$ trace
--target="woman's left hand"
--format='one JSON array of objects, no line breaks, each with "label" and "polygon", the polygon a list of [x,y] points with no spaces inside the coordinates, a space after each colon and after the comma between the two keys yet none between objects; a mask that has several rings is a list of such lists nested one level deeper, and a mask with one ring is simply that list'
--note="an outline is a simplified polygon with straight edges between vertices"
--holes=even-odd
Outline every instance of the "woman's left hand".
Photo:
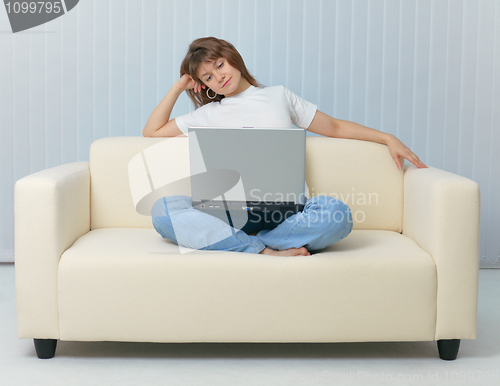
[{"label": "woman's left hand", "polygon": [[419,168],[427,168],[427,166],[420,160],[416,154],[415,154],[396,137],[394,135],[390,135],[387,141],[387,145],[389,149],[391,155],[397,166],[400,171],[402,167],[400,157],[407,159],[407,160],[412,163]]}]

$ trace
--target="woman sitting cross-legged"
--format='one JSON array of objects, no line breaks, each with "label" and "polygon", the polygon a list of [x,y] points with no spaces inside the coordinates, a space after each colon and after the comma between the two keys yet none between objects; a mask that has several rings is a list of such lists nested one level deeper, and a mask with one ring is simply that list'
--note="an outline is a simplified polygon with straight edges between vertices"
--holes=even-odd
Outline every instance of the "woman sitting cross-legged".
[{"label": "woman sitting cross-legged", "polygon": [[[189,127],[206,127],[213,126],[285,128],[296,126],[324,136],[371,141],[387,145],[397,167],[401,170],[401,156],[421,168],[426,167],[413,152],[394,136],[351,122],[333,118],[317,110],[315,105],[308,102],[281,86],[261,87],[248,71],[240,54],[231,44],[223,40],[210,37],[193,41],[181,66],[181,76],[150,116],[143,130],[144,137],[171,137],[187,134]],[[327,196],[318,196],[308,199],[303,210],[279,222],[256,224],[250,232],[233,229],[222,220],[193,208],[191,198],[186,196],[171,196],[157,200],[152,209],[153,225],[161,236],[187,248],[232,251],[278,255],[307,255],[312,251],[320,250],[347,236],[352,231],[352,217],[348,205],[334,198]],[[193,112],[171,119],[170,115],[179,96],[185,90],[197,108]]]}]

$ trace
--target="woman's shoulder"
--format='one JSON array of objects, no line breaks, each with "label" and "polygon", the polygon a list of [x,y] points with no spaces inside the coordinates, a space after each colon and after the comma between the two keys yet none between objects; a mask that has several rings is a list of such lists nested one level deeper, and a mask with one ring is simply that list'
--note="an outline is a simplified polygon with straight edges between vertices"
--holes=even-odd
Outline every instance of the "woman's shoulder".
[{"label": "woman's shoulder", "polygon": [[216,107],[222,103],[219,102],[209,102],[195,109],[194,111],[204,113],[202,112],[206,112]]}]

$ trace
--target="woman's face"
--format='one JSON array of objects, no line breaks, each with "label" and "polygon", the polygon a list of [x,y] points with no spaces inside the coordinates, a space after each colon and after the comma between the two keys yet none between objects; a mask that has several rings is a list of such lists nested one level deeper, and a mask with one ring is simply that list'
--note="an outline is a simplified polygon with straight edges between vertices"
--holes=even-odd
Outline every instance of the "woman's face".
[{"label": "woman's face", "polygon": [[229,64],[226,59],[221,58],[214,61],[202,62],[199,67],[197,75],[203,82],[207,86],[220,95],[231,96],[241,92],[238,87],[240,84],[241,78],[241,72]]}]

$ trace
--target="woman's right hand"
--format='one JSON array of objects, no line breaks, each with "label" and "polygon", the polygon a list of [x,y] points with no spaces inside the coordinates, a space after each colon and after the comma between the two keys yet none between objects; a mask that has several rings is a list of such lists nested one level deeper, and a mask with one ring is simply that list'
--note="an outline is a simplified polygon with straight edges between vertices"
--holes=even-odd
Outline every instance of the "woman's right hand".
[{"label": "woman's right hand", "polygon": [[195,82],[191,76],[187,74],[185,74],[181,76],[181,78],[176,82],[176,86],[180,92],[188,90],[193,89],[194,92],[201,92],[201,90],[206,88],[206,86]]},{"label": "woman's right hand", "polygon": [[152,112],[142,132],[145,137],[153,137],[158,136],[165,137],[181,135],[182,133],[177,126],[174,119],[170,119],[173,108],[180,95],[184,91],[192,89],[197,93],[206,87],[194,81],[191,76],[184,74],[178,81],[174,83],[170,90]]}]

